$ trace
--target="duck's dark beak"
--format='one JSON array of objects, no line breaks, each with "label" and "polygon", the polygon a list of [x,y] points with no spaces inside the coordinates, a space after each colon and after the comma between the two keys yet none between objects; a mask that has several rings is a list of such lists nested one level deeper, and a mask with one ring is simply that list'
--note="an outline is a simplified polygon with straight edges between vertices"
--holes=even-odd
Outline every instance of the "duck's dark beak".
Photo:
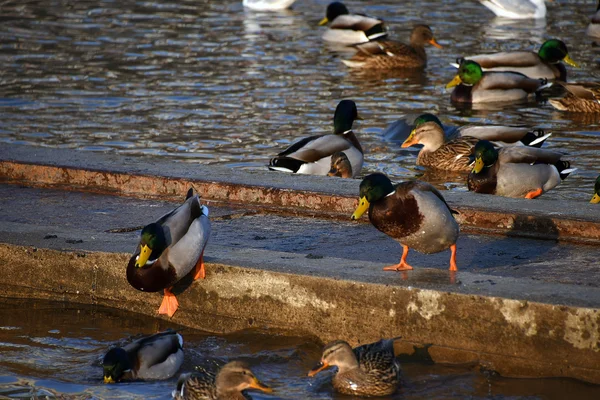
[{"label": "duck's dark beak", "polygon": [[320,363],[311,370],[308,372],[308,376],[311,377],[312,377],[321,371],[329,367],[330,366],[328,363],[321,361]]}]

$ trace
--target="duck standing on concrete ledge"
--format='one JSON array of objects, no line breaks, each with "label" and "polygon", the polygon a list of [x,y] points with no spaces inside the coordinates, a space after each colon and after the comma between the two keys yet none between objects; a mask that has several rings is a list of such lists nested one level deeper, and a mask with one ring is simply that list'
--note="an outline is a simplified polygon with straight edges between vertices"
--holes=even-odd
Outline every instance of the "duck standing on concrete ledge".
[{"label": "duck standing on concrete ledge", "polygon": [[204,249],[210,236],[211,228],[207,207],[200,204],[199,195],[192,195],[194,190],[190,189],[183,204],[162,217],[157,221],[146,226],[142,229],[140,242],[136,251],[130,260],[127,269],[127,278],[130,284],[136,289],[147,292],[153,292],[164,290],[164,297],[158,312],[172,317],[178,307],[177,299],[171,291],[172,286],[195,269],[194,280],[205,277],[203,257]]},{"label": "duck standing on concrete ledge", "polygon": [[394,339],[385,339],[377,342],[365,345],[352,349],[347,342],[340,340],[332,342],[325,346],[320,363],[307,374],[312,377],[324,369],[334,366],[338,369],[332,380],[333,387],[339,393],[357,396],[385,396],[393,394],[398,388],[400,384],[400,365],[395,356],[393,347]]},{"label": "duck standing on concrete ledge", "polygon": [[418,251],[427,254],[435,253],[451,248],[450,271],[457,271],[456,258],[456,242],[459,232],[459,227],[452,214],[456,212],[451,209],[437,189],[427,183],[419,181],[404,182],[394,185],[385,174],[373,173],[364,178],[360,185],[359,204],[352,216],[352,220],[358,220],[368,209],[370,222],[379,230],[400,242],[403,248],[403,252],[400,263],[383,268],[384,270],[401,271],[414,269],[405,261],[410,247]]},{"label": "duck standing on concrete ledge", "polygon": [[363,150],[352,129],[353,122],[359,118],[355,102],[351,100],[342,100],[336,108],[334,116],[334,134],[314,136],[303,139],[293,144],[270,161],[269,167],[270,170],[304,174],[320,175],[324,176],[328,174],[331,168],[331,159],[333,154],[337,152],[343,152],[350,162],[353,177],[359,174],[362,168],[363,160]]},{"label": "duck standing on concrete ledge", "polygon": [[103,360],[103,374],[105,383],[112,383],[124,380],[159,380],[171,378],[179,369],[183,362],[183,339],[181,335],[171,329],[149,336],[142,337],[123,347],[116,347],[108,351]]},{"label": "duck standing on concrete ledge", "polygon": [[200,373],[182,374],[177,384],[177,388],[172,393],[173,398],[177,400],[242,400],[253,399],[244,392],[249,389],[255,389],[270,394],[273,390],[258,380],[251,371],[247,363],[239,361],[233,361],[226,364],[218,371],[216,375],[207,371]]},{"label": "duck standing on concrete ledge", "polygon": [[474,166],[467,180],[469,190],[479,193],[492,194],[509,197],[533,199],[537,197],[556,186],[572,172],[577,168],[570,168],[570,162],[561,160],[562,154],[547,150],[528,147],[515,147],[496,149],[489,141],[481,140],[476,144],[473,155],[474,161]]}]

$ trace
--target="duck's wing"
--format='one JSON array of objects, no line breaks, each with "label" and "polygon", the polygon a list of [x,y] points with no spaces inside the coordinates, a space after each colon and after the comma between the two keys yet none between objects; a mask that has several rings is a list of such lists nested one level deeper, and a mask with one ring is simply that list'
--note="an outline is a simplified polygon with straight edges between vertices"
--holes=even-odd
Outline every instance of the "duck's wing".
[{"label": "duck's wing", "polygon": [[357,31],[362,31],[366,32],[375,26],[382,24],[382,21],[378,19],[363,15],[355,14],[347,14],[345,15],[340,15],[334,19],[329,26],[330,29],[349,29]]},{"label": "duck's wing", "polygon": [[540,90],[552,84],[542,80],[529,78],[522,74],[514,72],[485,72],[481,81],[477,84],[476,89],[489,90],[501,90],[520,89],[530,93]]},{"label": "duck's wing", "polygon": [[581,99],[588,100],[600,100],[600,85],[598,84],[586,83],[588,84],[577,84],[567,83],[561,82],[560,84],[572,94]]},{"label": "duck's wing", "polygon": [[394,363],[395,358],[393,346],[393,339],[384,339],[377,342],[357,347],[353,349],[359,364],[364,370],[369,371],[388,367]]},{"label": "duck's wing", "polygon": [[216,389],[214,384],[216,375],[214,373],[205,371],[201,373],[190,373],[182,374],[178,380],[176,389],[172,393],[173,398],[177,400],[192,399],[212,399],[216,398]]},{"label": "duck's wing", "polygon": [[531,147],[521,146],[523,147],[510,147],[502,148],[497,152],[499,153],[498,160],[501,163],[526,163],[530,164],[535,163],[540,163],[553,164],[561,160],[562,154],[553,151]]},{"label": "duck's wing", "polygon": [[458,212],[450,208],[446,201],[440,192],[432,185],[426,182],[415,180],[416,181],[404,182],[410,184],[406,186],[411,190],[416,189],[422,191],[427,191],[431,192],[439,198],[445,205],[452,214],[458,214]]},{"label": "duck's wing", "polygon": [[309,163],[310,162],[315,162],[323,158],[330,156],[336,152],[348,149],[351,145],[347,139],[340,135],[329,134],[329,135],[315,136],[303,139],[291,146],[283,152],[278,154],[278,157],[289,157]]},{"label": "duck's wing", "polygon": [[128,353],[136,353],[140,368],[150,368],[165,361],[170,355],[175,354],[183,347],[183,340],[180,334],[172,330],[169,330],[139,339],[124,348]]},{"label": "duck's wing", "polygon": [[[484,70],[488,69],[504,67],[510,67],[519,68],[532,67],[543,63],[537,54],[529,51],[516,51],[514,52],[501,52],[489,54],[482,54],[463,58],[477,62]],[[458,64],[452,64],[456,66]]]},{"label": "duck's wing", "polygon": [[532,146],[540,144],[552,134],[550,132],[546,133],[541,130],[532,130],[526,127],[501,126],[495,125],[488,125],[484,126],[469,126],[461,127],[460,130],[461,136],[470,136],[482,140],[488,140],[499,146],[503,147],[509,144],[516,144],[521,141],[523,142],[519,144],[523,144]]},{"label": "duck's wing", "polygon": [[386,40],[381,40],[360,44],[355,46],[359,51],[355,57],[363,56],[361,57],[380,56],[401,57],[415,54],[414,50],[408,45],[401,42]]}]

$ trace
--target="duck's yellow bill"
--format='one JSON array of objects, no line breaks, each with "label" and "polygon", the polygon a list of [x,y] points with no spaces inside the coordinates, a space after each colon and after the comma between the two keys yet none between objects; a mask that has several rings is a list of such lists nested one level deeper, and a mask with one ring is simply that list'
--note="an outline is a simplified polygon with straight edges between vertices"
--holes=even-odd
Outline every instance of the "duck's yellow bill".
[{"label": "duck's yellow bill", "polygon": [[325,17],[319,22],[319,26],[322,26],[328,23],[329,21],[327,17]]},{"label": "duck's yellow bill", "polygon": [[357,120],[361,120],[361,121],[365,119],[360,116],[358,114],[355,119]]},{"label": "duck's yellow bill", "polygon": [[437,48],[441,49],[444,46],[442,46],[438,43],[436,41],[433,37],[429,42],[429,44],[430,44]]},{"label": "duck's yellow bill", "polygon": [[474,166],[472,170],[473,173],[478,173],[483,169],[484,165],[484,163],[481,157],[477,157],[475,160]]},{"label": "duck's yellow bill", "polygon": [[114,383],[114,379],[113,381],[112,377],[108,376],[104,376],[104,383],[106,384],[110,383]]},{"label": "duck's yellow bill", "polygon": [[254,378],[248,387],[262,391],[266,393],[272,393],[273,391],[273,389],[259,381],[258,379]]},{"label": "duck's yellow bill", "polygon": [[451,82],[450,82],[446,85],[446,89],[448,89],[456,86],[462,83],[462,81],[459,75],[456,75]]},{"label": "duck's yellow bill", "polygon": [[143,267],[146,263],[151,255],[152,251],[147,245],[143,245],[141,249],[140,253],[136,261],[135,266],[138,267]]},{"label": "duck's yellow bill", "polygon": [[401,147],[404,148],[409,147],[417,143],[415,140],[416,129],[413,129],[407,139],[402,143]]},{"label": "duck's yellow bill", "polygon": [[312,377],[321,371],[329,367],[329,364],[325,362],[320,362],[318,365],[308,372],[308,376],[311,377]]},{"label": "duck's yellow bill", "polygon": [[564,59],[562,60],[566,63],[571,66],[578,68],[580,66],[572,59],[571,59],[569,55],[566,55]]},{"label": "duck's yellow bill", "polygon": [[600,195],[597,193],[596,192],[590,202],[591,204],[595,204],[600,203]]},{"label": "duck's yellow bill", "polygon": [[367,197],[363,197],[359,199],[359,204],[358,206],[354,212],[351,217],[352,220],[356,220],[360,218],[369,208],[369,203],[366,198]]}]

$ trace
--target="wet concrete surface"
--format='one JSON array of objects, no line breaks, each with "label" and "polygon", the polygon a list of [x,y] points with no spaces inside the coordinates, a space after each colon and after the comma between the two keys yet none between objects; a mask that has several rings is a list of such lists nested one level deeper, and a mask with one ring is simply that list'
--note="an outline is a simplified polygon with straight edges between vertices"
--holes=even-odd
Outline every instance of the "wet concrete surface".
[{"label": "wet concrete surface", "polygon": [[[461,235],[457,244],[459,273],[453,280],[447,270],[450,251],[427,256],[411,250],[408,260],[416,269],[408,273],[383,272],[381,267],[397,262],[401,254],[401,245],[367,223],[266,214],[257,208],[212,207],[209,203],[213,228],[212,235],[205,253],[207,261],[227,262],[231,264],[276,271],[399,285],[540,301],[548,303],[598,307],[600,303],[600,247],[491,235]],[[87,251],[132,252],[137,244],[140,226],[156,219],[173,208],[178,203],[23,187],[12,185],[0,185],[0,242],[60,250]]]}]

